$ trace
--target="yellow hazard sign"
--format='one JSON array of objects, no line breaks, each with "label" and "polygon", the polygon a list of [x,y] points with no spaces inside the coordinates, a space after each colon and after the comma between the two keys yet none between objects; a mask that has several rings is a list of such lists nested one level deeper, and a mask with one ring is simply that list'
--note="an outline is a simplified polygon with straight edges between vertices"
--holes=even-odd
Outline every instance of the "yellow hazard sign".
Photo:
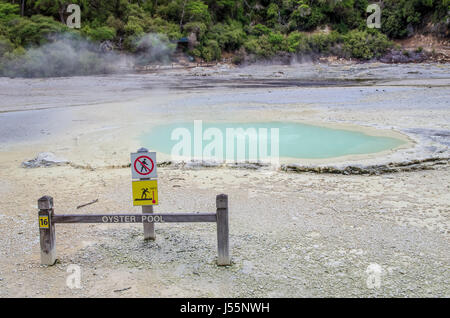
[{"label": "yellow hazard sign", "polygon": [[132,181],[133,206],[155,205],[159,204],[158,203],[158,195],[157,180],[144,180],[142,181]]}]

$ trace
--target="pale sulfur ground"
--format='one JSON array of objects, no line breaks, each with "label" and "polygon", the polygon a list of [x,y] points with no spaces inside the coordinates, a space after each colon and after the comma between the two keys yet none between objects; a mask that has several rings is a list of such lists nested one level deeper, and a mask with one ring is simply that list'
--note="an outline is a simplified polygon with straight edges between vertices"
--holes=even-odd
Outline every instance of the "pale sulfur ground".
[{"label": "pale sulfur ground", "polygon": [[[4,296],[187,296],[273,296],[294,297],[317,296],[449,296],[449,256],[448,233],[449,169],[377,176],[353,176],[285,173],[238,170],[178,170],[159,168],[160,204],[154,211],[175,212],[215,211],[215,194],[228,193],[230,203],[230,235],[233,266],[221,269],[215,265],[216,251],[215,224],[156,224],[156,242],[144,242],[141,225],[56,225],[58,265],[48,268],[39,266],[39,245],[35,199],[45,193],[55,197],[55,213],[139,213],[140,209],[131,206],[130,174],[128,169],[89,171],[67,167],[28,169],[19,177],[14,176],[14,171],[9,172],[7,178],[9,186],[2,186],[1,240],[2,244],[0,295]],[[82,272],[82,289],[70,289],[66,286],[67,268],[71,264],[80,265]],[[373,263],[381,265],[381,288],[367,288],[367,267]],[[80,210],[74,208],[79,204],[96,199],[100,202]],[[113,291],[128,288],[124,293]]]},{"label": "pale sulfur ground", "polygon": [[[449,231],[450,175],[448,165],[436,166],[434,170],[367,176],[278,172],[267,170],[158,168],[160,205],[154,209],[159,212],[211,212],[215,210],[215,196],[220,193],[228,193],[230,205],[230,235],[233,266],[216,267],[216,229],[214,224],[156,224],[156,242],[143,242],[142,225],[56,225],[58,264],[52,267],[40,266],[36,201],[43,195],[54,196],[56,213],[140,213],[140,208],[131,207],[131,169],[114,167],[128,164],[129,154],[140,146],[139,135],[155,124],[180,120],[290,120],[357,127],[383,128],[382,134],[402,134],[411,139],[412,147],[391,153],[389,160],[398,160],[448,154],[445,144],[427,135],[431,131],[449,132],[448,82],[428,80],[426,84],[385,83],[374,86],[349,87],[224,89],[138,92],[139,98],[131,98],[125,90],[116,90],[122,101],[113,103],[95,102],[95,87],[104,95],[100,83],[106,79],[93,80],[89,99],[80,92],[80,100],[90,100],[87,105],[68,107],[65,100],[42,88],[42,81],[30,80],[12,85],[10,96],[3,89],[1,109],[13,112],[0,114],[1,147],[0,166],[0,296],[116,297],[125,296],[148,297],[212,297],[303,297],[344,296],[449,297],[450,263]],[[66,166],[30,169],[21,168],[20,163],[43,151],[51,151],[81,167]],[[70,289],[66,283],[70,264],[80,265],[82,289]],[[33,100],[46,100],[46,93],[51,103],[42,110],[19,111],[32,106]],[[374,275],[366,270],[381,268],[379,287],[372,288],[366,281]],[[14,90],[16,84],[31,86],[22,100]],[[385,155],[357,160],[366,163],[388,160]],[[77,210],[76,206],[98,198],[98,203]],[[69,89],[68,98],[76,99],[77,93]]]}]

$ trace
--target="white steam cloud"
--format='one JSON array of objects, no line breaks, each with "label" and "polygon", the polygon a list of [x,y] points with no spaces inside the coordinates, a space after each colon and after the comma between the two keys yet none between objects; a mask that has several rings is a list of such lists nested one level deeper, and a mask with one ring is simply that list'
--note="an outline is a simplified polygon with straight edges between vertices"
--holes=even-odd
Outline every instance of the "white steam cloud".
[{"label": "white steam cloud", "polygon": [[135,44],[135,54],[121,54],[114,51],[104,51],[98,43],[91,42],[76,35],[70,34],[64,34],[58,36],[50,42],[38,47],[34,47],[27,49],[24,55],[8,59],[3,58],[0,62],[0,76],[19,77],[50,77],[73,76],[113,73],[131,71],[135,65],[147,65],[155,62],[162,63],[166,63],[170,61],[170,57],[175,49],[175,45],[169,42],[168,39],[157,34],[147,34],[136,39]]}]

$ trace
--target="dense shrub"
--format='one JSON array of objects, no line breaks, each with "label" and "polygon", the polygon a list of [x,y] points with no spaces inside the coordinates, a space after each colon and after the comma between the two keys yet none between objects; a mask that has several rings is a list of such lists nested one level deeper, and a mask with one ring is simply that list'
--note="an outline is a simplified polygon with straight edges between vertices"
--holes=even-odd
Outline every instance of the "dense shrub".
[{"label": "dense shrub", "polygon": [[185,25],[184,26],[184,30],[187,34],[194,33],[196,34],[197,38],[198,39],[202,39],[206,33],[208,28],[203,22],[190,22]]},{"label": "dense shrub", "polygon": [[246,36],[245,32],[244,32],[241,24],[235,21],[234,21],[229,24],[222,24],[220,23],[213,26],[212,27],[209,32],[208,37],[217,41],[221,49],[231,51],[239,49],[245,40]]},{"label": "dense shrub", "polygon": [[57,34],[68,30],[68,28],[64,25],[55,21],[54,19],[40,15],[35,15],[30,18],[17,18],[12,20],[8,23],[10,38],[12,42],[19,46],[26,46],[42,44],[46,42],[53,36]]},{"label": "dense shrub", "polygon": [[88,26],[82,29],[84,35],[91,40],[95,41],[99,41],[112,40],[114,39],[116,35],[116,31],[114,28],[106,26],[100,27],[93,29]]},{"label": "dense shrub", "polygon": [[382,17],[382,31],[391,38],[401,38],[407,36],[410,31],[424,23],[424,18],[428,16],[433,16],[434,22],[442,21],[449,17],[450,4],[450,0],[385,0]]},{"label": "dense shrub", "polygon": [[210,14],[208,10],[208,5],[201,1],[196,0],[192,0],[187,3],[185,8],[185,12],[187,19],[187,21],[198,21],[203,22],[207,24],[211,22],[211,18]]},{"label": "dense shrub", "polygon": [[17,4],[13,4],[0,2],[0,22],[4,24],[5,23],[7,23],[13,19],[18,18],[19,16],[20,9],[18,5]]},{"label": "dense shrub", "polygon": [[149,20],[149,24],[147,26],[145,30],[145,32],[149,33],[166,34],[169,39],[173,40],[177,40],[181,38],[182,34],[178,25],[175,23],[163,20],[163,19],[158,17]]},{"label": "dense shrub", "polygon": [[379,57],[387,51],[387,50],[392,44],[385,35],[378,32],[356,31],[352,31],[343,37],[344,43],[344,50],[352,57],[366,60],[371,59],[375,57]]},{"label": "dense shrub", "polygon": [[209,62],[210,61],[217,60],[221,58],[221,50],[219,45],[217,41],[215,40],[207,40],[204,46],[202,47],[201,52],[201,56],[202,58]]},{"label": "dense shrub", "polygon": [[14,47],[13,43],[7,38],[3,37],[5,36],[0,36],[0,56],[4,56],[4,54],[9,52],[13,51]]}]

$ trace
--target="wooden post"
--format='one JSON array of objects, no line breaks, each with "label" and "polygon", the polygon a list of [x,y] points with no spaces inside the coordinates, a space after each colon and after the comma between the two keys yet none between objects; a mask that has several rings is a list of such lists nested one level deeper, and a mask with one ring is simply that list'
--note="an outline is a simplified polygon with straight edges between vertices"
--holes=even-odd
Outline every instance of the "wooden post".
[{"label": "wooden post", "polygon": [[[143,223],[144,231],[144,239],[147,240],[155,240],[156,238],[156,236],[154,227],[154,223],[149,223],[145,222]],[[142,206],[142,213],[153,213],[153,206]]]},{"label": "wooden post", "polygon": [[39,210],[38,215],[38,220],[40,236],[41,258],[41,264],[46,265],[54,265],[56,261],[55,240],[55,227],[52,220],[53,212],[53,198],[49,196],[44,196],[38,200],[38,206]]},{"label": "wooden post", "polygon": [[[154,223],[151,223],[143,222],[144,234],[144,240],[155,240],[156,236],[154,227]],[[153,213],[153,206],[149,205],[151,206],[142,206],[142,213]],[[148,149],[142,147],[136,152],[148,152]],[[140,180],[149,180],[149,178],[140,178]],[[156,166],[156,161],[155,164]]]},{"label": "wooden post", "polygon": [[217,264],[222,266],[223,265],[231,265],[231,261],[229,251],[229,235],[228,212],[228,196],[225,194],[221,194],[216,196],[217,220],[217,229],[218,251],[218,257]]}]

